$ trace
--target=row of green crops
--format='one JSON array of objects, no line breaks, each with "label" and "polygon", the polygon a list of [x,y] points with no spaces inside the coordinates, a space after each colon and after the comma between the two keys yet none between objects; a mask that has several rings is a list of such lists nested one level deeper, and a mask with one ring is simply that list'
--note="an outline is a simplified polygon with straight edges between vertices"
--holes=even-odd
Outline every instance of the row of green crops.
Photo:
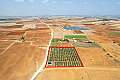
[{"label": "row of green crops", "polygon": [[120,36],[120,32],[116,31],[112,31],[114,32],[109,32],[108,35],[111,36]]},{"label": "row of green crops", "polygon": [[67,39],[78,39],[83,40],[87,40],[87,37],[84,35],[65,35],[64,38]]},{"label": "row of green crops", "polygon": [[[51,47],[50,52],[48,59],[48,62],[52,62],[50,63],[54,66],[80,66],[80,59],[77,53],[74,48],[52,48]],[[54,64],[51,63],[54,62]]]},{"label": "row of green crops", "polygon": [[52,38],[52,42],[64,42],[68,40],[64,39],[58,39],[54,38],[53,40]]},{"label": "row of green crops", "polygon": [[76,47],[83,47],[87,48],[91,47],[100,48],[100,46],[95,42],[88,43],[86,42],[73,42],[72,45]]},{"label": "row of green crops", "polygon": [[70,42],[66,39],[59,39],[53,38],[51,42],[51,46],[57,46],[58,42]]}]

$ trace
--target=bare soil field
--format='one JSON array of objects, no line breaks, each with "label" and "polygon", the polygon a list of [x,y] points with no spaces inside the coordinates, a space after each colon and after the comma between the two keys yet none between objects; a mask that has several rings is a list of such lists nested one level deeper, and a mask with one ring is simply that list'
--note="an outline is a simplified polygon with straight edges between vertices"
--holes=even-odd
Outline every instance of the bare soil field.
[{"label": "bare soil field", "polygon": [[0,28],[6,28],[4,29],[13,28],[20,28],[24,25],[22,24],[10,23],[3,23],[5,24],[0,24]]},{"label": "bare soil field", "polygon": [[0,39],[3,40],[18,40],[23,34],[24,36],[25,31],[23,30],[15,30],[13,31],[1,31],[0,34],[1,34],[0,37],[1,35]]},{"label": "bare soil field", "polygon": [[50,69],[48,68],[44,70],[43,73],[42,73],[35,79],[38,80],[102,80],[100,79],[105,80],[118,80],[120,79],[119,74],[120,76],[119,69],[110,68],[106,69],[107,68],[103,69],[105,68],[60,68]]},{"label": "bare soil field", "polygon": [[43,29],[37,30],[31,30],[26,32],[25,40],[30,41],[33,45],[40,46],[47,46],[49,42],[49,40],[51,35],[50,34],[50,30],[47,28]]},{"label": "bare soil field", "polygon": [[29,80],[31,77],[33,72],[37,69],[37,65],[39,65],[43,62],[45,53],[45,51],[46,50],[42,49],[32,46],[28,45],[30,44],[24,43],[17,43],[15,44],[7,50],[4,54],[0,55],[0,65],[3,65],[1,66],[0,67],[0,79],[5,80]]},{"label": "bare soil field", "polygon": [[110,67],[115,65],[110,64],[105,55],[105,53],[102,49],[98,48],[80,48],[76,47],[76,51],[77,50],[80,57],[83,62],[83,65],[86,67],[109,67],[110,65]]},{"label": "bare soil field", "polygon": [[[46,26],[41,24],[41,25],[38,26],[42,28],[43,29],[38,28],[32,29],[30,25],[29,24],[37,25],[36,24],[36,22],[28,21],[22,21],[24,22],[19,22],[17,23],[22,24],[29,25],[29,26],[26,26],[29,28],[21,28],[21,30],[16,29],[16,28],[11,29],[5,28],[7,29],[1,29],[0,34],[0,67],[0,79],[3,80],[30,80],[30,78],[34,75],[32,74],[38,70],[38,69],[42,64],[44,60],[47,47],[48,44],[51,37],[50,33],[51,33],[50,29]],[[21,37],[25,38],[24,39],[24,41],[20,41]]]},{"label": "bare soil field", "polygon": [[[119,67],[120,63],[120,57],[119,59],[120,54],[120,50],[119,52],[120,46],[119,45],[120,41],[120,37],[119,36],[117,32],[116,34],[116,30],[114,30],[110,29],[113,28],[108,25],[101,26],[99,25],[97,29],[96,27],[95,33],[92,34],[94,35],[89,35],[89,37],[90,39],[95,41],[98,42],[99,46],[100,45],[104,52],[107,52],[105,53],[109,56],[107,56],[110,60],[108,61],[111,61],[114,65],[118,65]],[[115,31],[115,33],[113,32]],[[112,31],[112,34],[111,32]]]},{"label": "bare soil field", "polygon": [[0,41],[0,50],[1,48],[4,49],[10,45],[13,41]]},{"label": "bare soil field", "polygon": [[39,28],[46,28],[46,26],[47,25],[43,24],[40,23],[35,25]]}]

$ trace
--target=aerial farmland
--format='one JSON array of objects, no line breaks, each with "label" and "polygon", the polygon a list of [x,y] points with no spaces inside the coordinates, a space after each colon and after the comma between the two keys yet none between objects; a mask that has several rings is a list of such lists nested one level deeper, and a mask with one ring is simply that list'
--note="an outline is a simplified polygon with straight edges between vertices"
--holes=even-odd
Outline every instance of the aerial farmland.
[{"label": "aerial farmland", "polygon": [[120,29],[119,24],[120,26],[120,21],[118,18],[117,20],[111,19],[106,18],[107,20],[91,17],[86,18],[80,17],[58,17],[54,18],[50,17],[46,18],[42,18],[36,17],[38,18],[22,18],[15,20],[11,22],[1,22],[0,25],[0,80],[102,80],[100,79],[107,80],[120,80]]}]

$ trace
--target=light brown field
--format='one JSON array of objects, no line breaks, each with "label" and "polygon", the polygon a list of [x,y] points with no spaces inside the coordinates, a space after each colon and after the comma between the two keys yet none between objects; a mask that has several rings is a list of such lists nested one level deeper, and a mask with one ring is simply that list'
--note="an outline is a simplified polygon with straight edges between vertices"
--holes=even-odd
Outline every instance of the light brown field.
[{"label": "light brown field", "polygon": [[[43,63],[47,47],[51,35],[50,34],[51,32],[47,26],[43,25],[39,25],[39,27],[43,27],[46,29],[38,29],[40,28],[34,29],[28,29],[24,28],[20,30],[13,30],[9,31],[9,29],[4,30],[2,34],[3,34],[5,35],[0,35],[1,36],[0,41],[0,73],[0,80],[30,80],[30,79],[33,75],[34,72],[37,71],[38,67]],[[36,24],[38,23],[31,22],[27,21],[29,22],[19,22],[22,23],[25,25],[33,23]],[[20,41],[21,36],[24,36],[25,40],[25,42]],[[30,25],[29,28],[31,27]],[[7,33],[5,34],[3,33]]]},{"label": "light brown field", "polygon": [[[89,48],[81,47],[75,47],[82,62],[84,67],[68,68],[45,68],[42,72],[37,75],[35,80],[102,80],[120,80],[120,48],[119,44],[120,40],[119,41],[120,37],[112,36],[112,37],[108,35],[109,32],[118,30],[113,28],[110,24],[106,24],[104,25],[100,22],[85,23],[81,23],[81,21],[90,21],[90,20],[94,21],[96,19],[87,18],[83,19],[77,18],[70,19],[60,18],[56,18],[58,19],[44,20],[32,20],[34,21],[28,20],[22,20],[17,22],[17,24],[23,24],[22,28],[8,28],[10,29],[4,28],[0,28],[0,76],[0,80],[28,80],[32,77],[34,72],[40,67],[43,62],[45,58],[45,55],[49,41],[51,38],[51,30],[53,30],[53,38],[58,38],[63,39],[65,34],[66,35],[81,34],[85,34],[88,38],[90,41],[94,41],[101,47],[87,47]],[[87,27],[92,29],[90,30],[84,31],[80,31],[64,30],[64,26],[67,26],[65,25],[72,26],[82,26]],[[56,46],[73,46],[69,43],[63,43],[59,42]],[[20,40],[21,36],[24,36],[25,40],[25,43]],[[52,29],[49,29],[47,25],[43,24],[42,22],[43,22],[47,23],[50,27]],[[117,25],[120,21],[112,23],[111,22],[112,25],[117,23]]]}]

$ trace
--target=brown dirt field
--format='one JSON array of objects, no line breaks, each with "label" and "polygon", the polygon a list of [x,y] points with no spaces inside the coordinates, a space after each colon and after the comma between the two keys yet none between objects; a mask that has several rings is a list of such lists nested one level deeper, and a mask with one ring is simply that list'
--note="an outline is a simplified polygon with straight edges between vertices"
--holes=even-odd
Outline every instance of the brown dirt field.
[{"label": "brown dirt field", "polygon": [[[45,37],[50,36],[50,30],[36,30],[34,31],[27,31],[26,37],[28,38],[31,37],[29,38],[34,37],[42,37],[47,36]],[[43,34],[44,34],[44,35],[43,36]]]},{"label": "brown dirt field", "polygon": [[28,31],[25,38],[26,41],[32,41],[32,44],[35,45],[43,46],[47,46],[50,38],[50,34],[51,35],[49,30],[38,30],[36,31]]},{"label": "brown dirt field", "polygon": [[7,34],[8,35],[22,35],[26,32],[24,31],[12,31]]},{"label": "brown dirt field", "polygon": [[[100,36],[95,34],[93,35],[89,35],[89,39],[96,41],[101,47],[101,48],[105,50],[104,51],[106,54],[105,55],[109,54],[108,55],[107,57],[110,63],[111,64],[115,66],[119,66],[120,65],[119,60],[120,62],[120,50],[119,52],[120,46],[115,43],[112,42],[115,41],[116,43],[117,38],[113,38],[115,39],[113,40],[106,36]],[[118,41],[119,43],[119,40]],[[110,58],[110,56],[111,56],[111,57]]]},{"label": "brown dirt field", "polygon": [[93,24],[82,24],[89,27],[95,27],[97,25]]},{"label": "brown dirt field", "polygon": [[16,24],[24,24],[22,25],[27,24],[31,24],[36,22],[33,20],[24,20],[22,21],[17,21]]},{"label": "brown dirt field", "polygon": [[[17,42],[9,48],[1,55],[0,56],[0,66],[1,64],[0,68],[1,72],[0,70],[0,80],[30,80],[30,79],[33,75],[33,74],[43,62],[45,55],[46,50],[51,34],[50,36],[50,32],[51,32],[49,28],[45,27],[41,29],[30,30],[25,30],[21,31],[17,30],[8,30],[8,31],[6,30],[2,32],[0,32],[1,35],[0,36],[1,40],[18,40],[24,33],[26,31],[25,40],[25,42]],[[6,48],[10,43],[10,41],[6,42],[8,41],[0,41],[0,47],[5,47]],[[0,48],[0,52],[4,51]],[[32,22],[25,23],[25,22],[22,23],[27,24]],[[32,41],[32,45],[30,45],[31,43]],[[37,46],[38,45],[40,46]],[[40,48],[41,47],[43,48]]]},{"label": "brown dirt field", "polygon": [[26,38],[30,38],[34,37],[32,38],[36,37],[40,37],[38,38],[42,37],[46,37],[51,35],[48,33],[37,33],[39,34],[35,33],[32,33],[28,34],[27,32]]},{"label": "brown dirt field", "polygon": [[99,42],[106,43],[112,42],[112,40],[104,36],[96,35],[97,34],[93,34],[88,36],[90,40],[93,40],[99,43]]},{"label": "brown dirt field", "polygon": [[36,24],[36,26],[42,28],[43,26],[43,28],[47,26],[44,24]]},{"label": "brown dirt field", "polygon": [[[120,49],[119,45],[111,43],[105,43],[107,44],[102,43],[100,44],[106,51],[106,52],[110,54],[111,58],[112,60],[113,58],[113,62],[115,66],[116,65],[118,64],[120,67],[120,62],[119,64],[120,58]],[[116,60],[115,61],[115,59],[116,59]]]},{"label": "brown dirt field", "polygon": [[37,80],[102,80],[100,79],[105,80],[118,80],[120,79],[119,75],[120,75],[119,71],[120,73],[119,69],[120,71],[119,67],[118,69],[114,69],[110,68],[109,70],[109,68],[107,69],[101,68],[103,69],[99,68],[58,68],[50,69],[48,68],[44,70],[36,79]]},{"label": "brown dirt field", "polygon": [[[91,70],[93,69],[88,69],[87,71],[89,76],[90,76],[91,79],[89,80],[102,80],[100,79],[105,80],[119,80],[120,78],[119,74],[120,76],[120,69],[119,68],[115,70],[113,68],[113,70],[108,68],[108,70],[97,70],[95,69]],[[104,69],[104,68],[103,67],[103,69]]]},{"label": "brown dirt field", "polygon": [[79,30],[74,30],[74,33],[77,34],[82,34],[84,33]]},{"label": "brown dirt field", "polygon": [[82,61],[84,66],[87,67],[107,67],[105,66],[109,67],[110,66],[115,66],[111,64],[110,63],[106,57],[105,54],[106,54],[102,49],[98,48],[80,48],[76,47],[77,52],[78,52],[80,57]]},{"label": "brown dirt field", "polygon": [[0,36],[2,37],[8,34],[10,32],[8,31],[0,31]]},{"label": "brown dirt field", "polygon": [[46,46],[50,43],[49,42],[50,37],[44,37],[46,38],[42,37],[44,38],[37,38],[39,39],[34,42],[33,41],[33,45]]},{"label": "brown dirt field", "polygon": [[61,42],[57,43],[57,46],[64,47],[71,47],[73,46],[69,43],[59,43]]},{"label": "brown dirt field", "polygon": [[29,80],[31,77],[33,73],[34,71],[35,73],[36,67],[36,61],[38,65],[39,62],[39,65],[43,62],[45,54],[45,50],[43,49],[38,48],[33,46],[28,45],[30,44],[24,43],[17,43],[15,44],[4,53],[5,54],[0,55],[0,66],[1,64],[0,68],[1,72],[0,70],[0,79],[3,80]]},{"label": "brown dirt field", "polygon": [[5,50],[0,48],[0,53],[4,51]]},{"label": "brown dirt field", "polygon": [[109,37],[113,42],[120,43],[120,37]]},{"label": "brown dirt field", "polygon": [[24,31],[32,31],[43,30],[49,30],[49,28],[43,27],[38,27],[33,29],[29,28]]},{"label": "brown dirt field", "polygon": [[22,28],[23,26],[24,25],[19,25],[15,24],[17,25],[5,26],[0,26],[2,28],[7,28],[5,29],[10,28]]},{"label": "brown dirt field", "polygon": [[18,35],[6,35],[8,36],[4,36],[0,39],[3,40],[17,40],[22,36]]},{"label": "brown dirt field", "polygon": [[1,31],[0,34],[0,39],[3,40],[16,40],[20,38],[21,36],[22,35],[26,32],[23,30],[15,30],[9,31],[5,30],[7,31]]},{"label": "brown dirt field", "polygon": [[[90,80],[87,78],[89,78],[85,71],[81,70],[83,69],[74,68],[70,69],[71,68],[63,68],[59,69],[61,68],[57,68],[55,69],[46,69],[42,72],[44,73],[42,73],[38,76],[36,80]],[[83,78],[85,79],[82,79]]]},{"label": "brown dirt field", "polygon": [[9,46],[13,41],[0,41],[0,48],[5,48]]}]

